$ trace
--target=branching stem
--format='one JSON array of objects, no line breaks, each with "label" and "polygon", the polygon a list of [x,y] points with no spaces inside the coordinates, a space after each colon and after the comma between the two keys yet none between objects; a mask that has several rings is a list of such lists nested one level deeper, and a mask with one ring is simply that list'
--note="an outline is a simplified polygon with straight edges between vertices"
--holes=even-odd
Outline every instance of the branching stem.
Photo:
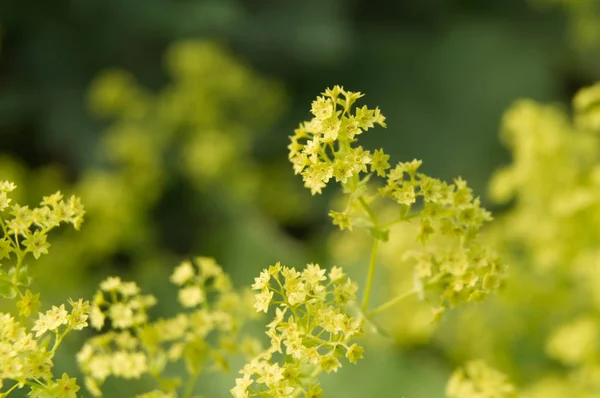
[{"label": "branching stem", "polygon": [[413,289],[400,295],[395,297],[371,311],[367,315],[367,319],[371,319],[378,314],[387,310],[406,299],[413,296],[417,294],[416,290]]}]

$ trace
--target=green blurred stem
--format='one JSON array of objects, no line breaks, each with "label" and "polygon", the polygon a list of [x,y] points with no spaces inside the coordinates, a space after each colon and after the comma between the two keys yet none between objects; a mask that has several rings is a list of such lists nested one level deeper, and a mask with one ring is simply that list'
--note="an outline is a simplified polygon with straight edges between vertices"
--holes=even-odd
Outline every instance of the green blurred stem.
[{"label": "green blurred stem", "polygon": [[22,265],[24,256],[20,250],[19,250],[16,252],[17,256],[17,262],[15,266],[15,273],[13,279],[13,283],[16,285],[18,285],[19,272]]},{"label": "green blurred stem", "polygon": [[183,396],[183,398],[191,398],[194,391],[195,385],[197,381],[199,375],[198,373],[195,373],[191,374],[186,384],[185,390]]},{"label": "green blurred stem", "polygon": [[19,383],[15,383],[12,387],[5,392],[0,394],[2,394],[2,396],[7,396],[14,390],[19,386]]},{"label": "green blurred stem", "polygon": [[402,217],[393,221],[386,223],[381,226],[382,229],[386,229],[391,226],[392,226],[401,222],[409,222],[418,215],[414,214],[413,215],[407,216]]},{"label": "green blurred stem", "polygon": [[413,296],[418,292],[413,289],[390,300],[376,308],[372,311],[367,314],[367,319],[370,319],[382,312],[386,311],[397,304],[401,302],[405,299]]},{"label": "green blurred stem", "polygon": [[[379,246],[379,241],[376,237],[374,240],[369,263],[367,280],[365,294],[363,298],[362,307],[361,306],[363,313],[367,310],[371,292],[374,276],[377,259],[377,254]],[[364,209],[368,215],[373,224],[375,229],[379,229],[379,224],[377,218],[372,210],[366,202],[363,197],[359,197],[359,202]]]},{"label": "green blurred stem", "polygon": [[3,219],[1,217],[0,220],[0,225],[5,236],[9,236],[9,234],[8,234],[6,226]]},{"label": "green blurred stem", "polygon": [[[404,300],[417,294],[420,291],[416,289],[411,289],[411,290],[393,298],[376,308],[372,311],[367,314],[367,319],[371,319],[378,314],[387,310],[391,308]],[[441,273],[435,276],[422,286],[423,290],[431,286],[437,284],[445,274]]]},{"label": "green blurred stem", "polygon": [[68,327],[64,330],[64,332],[60,334],[57,332],[55,332],[55,342],[51,350],[51,352],[54,356],[54,354],[64,338],[72,328]]},{"label": "green blurred stem", "polygon": [[378,221],[375,215],[369,206],[366,202],[362,196],[358,200],[361,205],[368,215],[375,228],[378,229],[379,227]]},{"label": "green blurred stem", "polygon": [[365,293],[362,304],[362,308],[363,314],[367,310],[373,282],[375,270],[377,259],[377,253],[379,245],[379,240],[374,238],[370,259],[368,271],[367,281]]}]

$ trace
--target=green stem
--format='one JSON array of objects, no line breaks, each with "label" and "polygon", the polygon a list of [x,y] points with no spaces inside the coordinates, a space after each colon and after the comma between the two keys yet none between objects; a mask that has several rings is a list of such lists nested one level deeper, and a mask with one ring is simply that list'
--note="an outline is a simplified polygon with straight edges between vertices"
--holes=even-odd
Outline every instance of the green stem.
[{"label": "green stem", "polygon": [[376,308],[372,311],[367,314],[367,319],[370,319],[382,312],[386,311],[397,304],[401,302],[405,299],[413,296],[418,292],[414,290],[409,291],[398,296],[390,300]]},{"label": "green stem", "polygon": [[7,396],[14,390],[19,386],[19,383],[15,383],[12,387],[5,392],[4,393],[0,393],[0,396]]},{"label": "green stem", "polygon": [[375,270],[377,259],[377,253],[379,245],[379,240],[374,238],[370,259],[368,271],[367,281],[365,293],[362,304],[362,308],[363,314],[367,310],[373,282]]},{"label": "green stem", "polygon": [[186,384],[185,391],[184,390],[183,398],[191,398],[194,391],[195,385],[198,378],[198,373],[193,373],[195,374],[191,374]]},{"label": "green stem", "polygon": [[49,387],[47,385],[42,382],[38,379],[34,377],[31,378],[38,384],[36,384],[28,380],[25,380],[24,383],[28,385],[37,387],[38,385],[43,387],[45,388]]},{"label": "green stem", "polygon": [[334,163],[332,161],[326,152],[326,150],[325,149],[321,149],[320,153],[325,161],[326,161],[326,163],[330,164]]},{"label": "green stem", "polygon": [[54,354],[64,338],[71,329],[68,326],[63,333],[59,335],[57,332],[55,335],[56,337],[55,342],[51,350],[51,353]]},{"label": "green stem", "polygon": [[416,215],[410,215],[412,216],[408,216],[400,218],[390,222],[386,223],[381,226],[381,228],[385,229],[401,222],[410,222],[411,220],[412,219],[416,217]]},{"label": "green stem", "polygon": [[366,202],[362,196],[358,200],[361,205],[368,215],[375,228],[379,228],[378,221],[374,213]]},{"label": "green stem", "polygon": [[4,234],[4,235],[8,237],[9,235],[7,231],[7,229],[3,219],[1,217],[0,219],[0,225]]},{"label": "green stem", "polygon": [[13,277],[13,283],[18,286],[18,282],[19,272],[23,262],[24,256],[20,250],[16,251],[17,257],[17,262],[15,266],[15,273]]},{"label": "green stem", "polygon": [[[376,315],[389,309],[397,304],[401,302],[405,299],[417,294],[420,291],[416,289],[412,289],[412,290],[395,297],[376,308],[372,311],[367,314],[367,319],[371,319]],[[422,286],[422,289],[425,289],[438,283],[445,274],[440,273],[435,276]]]}]

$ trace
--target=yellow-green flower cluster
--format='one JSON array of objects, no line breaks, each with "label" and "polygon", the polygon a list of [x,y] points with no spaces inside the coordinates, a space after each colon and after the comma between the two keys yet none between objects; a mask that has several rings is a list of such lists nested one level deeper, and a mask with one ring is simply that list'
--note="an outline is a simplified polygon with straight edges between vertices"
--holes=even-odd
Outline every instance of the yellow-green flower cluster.
[{"label": "yellow-green flower cluster", "polygon": [[[4,237],[0,241],[0,260],[11,257],[11,253],[15,254],[19,263],[30,252],[36,260],[43,254],[47,254],[50,245],[47,241],[47,232],[63,223],[71,223],[75,229],[79,229],[83,221],[84,210],[79,197],[71,196],[67,201],[63,200],[63,195],[59,192],[49,196],[45,196],[38,207],[31,209],[27,206],[16,204],[11,205],[12,200],[9,195],[16,187],[14,183],[7,181],[0,181],[0,223]],[[5,216],[6,212],[10,216]]]},{"label": "yellow-green flower cluster", "polygon": [[600,220],[600,166],[598,162],[598,150],[600,143],[598,136],[598,127],[591,129],[599,113],[591,106],[595,98],[599,97],[597,89],[592,88],[581,92],[576,98],[575,117],[580,128],[574,127],[563,111],[557,107],[540,105],[532,101],[520,101],[505,114],[503,126],[503,139],[513,154],[513,163],[497,172],[491,183],[491,195],[497,202],[505,202],[516,197],[516,204],[506,218],[504,229],[505,241],[522,248],[533,265],[540,270],[558,267],[572,268],[575,256],[584,254],[592,235],[598,235],[596,226]]},{"label": "yellow-green flower cluster", "polygon": [[[421,162],[414,160],[411,162],[401,163],[388,172],[386,185],[379,189],[379,194],[393,199],[402,206],[400,219],[417,224],[416,239],[423,244],[405,252],[401,257],[401,261],[412,263],[414,267],[415,282],[414,287],[417,294],[424,296],[426,287],[441,293],[439,304],[440,310],[470,301],[482,301],[491,292],[497,291],[501,286],[504,276],[505,267],[494,251],[479,242],[478,233],[484,224],[492,219],[490,213],[481,207],[479,198],[473,196],[472,191],[463,179],[457,178],[452,185],[418,172]],[[413,210],[418,199],[422,200],[420,209]]]},{"label": "yellow-green flower cluster", "polygon": [[[385,118],[378,109],[358,108],[354,104],[363,94],[348,91],[337,86],[326,91],[312,103],[312,120],[302,123],[291,138],[289,157],[296,173],[302,175],[306,186],[314,194],[320,192],[332,178],[341,183],[344,192],[348,197],[345,210],[329,212],[334,224],[351,231],[355,227],[367,227],[375,241],[389,241],[391,227],[399,223],[408,222],[418,226],[412,241],[416,242],[413,249],[396,256],[404,267],[412,267],[414,271],[413,293],[432,301],[438,316],[447,308],[469,301],[482,301],[490,293],[499,289],[504,278],[504,266],[496,254],[479,242],[478,234],[483,225],[492,219],[490,213],[481,207],[480,199],[475,196],[462,178],[457,178],[450,184],[419,172],[422,161],[399,162],[393,168],[389,162],[390,157],[381,149],[371,152],[357,145],[358,135],[378,124],[385,127]],[[368,302],[378,247],[377,242],[373,246],[370,268],[362,310],[367,311]],[[392,218],[384,222],[378,214],[385,205],[385,198],[400,206]],[[379,312],[390,307],[385,306],[374,311]]]},{"label": "yellow-green flower cluster", "polygon": [[240,372],[243,376],[236,380],[236,386],[230,391],[235,398],[250,397],[321,397],[322,392],[317,380],[318,375],[324,371],[328,373],[335,372],[342,366],[341,358],[345,357],[350,363],[356,363],[363,355],[363,348],[351,341],[363,335],[362,319],[352,316],[349,312],[349,305],[354,301],[357,287],[343,272],[341,268],[334,266],[326,276],[326,270],[315,264],[310,264],[301,272],[278,263],[265,270],[256,278],[252,288],[260,292],[255,295],[255,309],[259,312],[267,312],[271,306],[275,307],[275,316],[272,322],[268,324],[266,333],[271,342],[271,346],[251,360]]},{"label": "yellow-green flower cluster", "polygon": [[454,358],[481,356],[505,369],[515,381],[522,385],[523,397],[552,398],[566,396],[597,397],[599,392],[598,364],[600,360],[600,320],[597,313],[600,308],[599,282],[600,202],[600,86],[596,84],[579,91],[574,98],[572,116],[561,106],[540,104],[531,100],[520,100],[505,113],[501,130],[502,138],[512,154],[512,162],[497,172],[490,183],[491,199],[511,206],[487,230],[484,239],[498,248],[504,258],[512,264],[509,284],[503,295],[483,306],[461,314],[443,331],[446,351]]},{"label": "yellow-green flower cluster", "polygon": [[455,371],[448,382],[446,391],[448,398],[517,398],[515,387],[511,384],[506,375],[490,367],[484,361],[473,361],[468,363],[462,368]]},{"label": "yellow-green flower cluster", "polygon": [[148,316],[147,312],[149,308],[156,304],[156,299],[150,295],[141,295],[139,286],[134,282],[124,282],[118,277],[110,277],[100,284],[100,289],[96,294],[93,301],[91,316],[91,326],[100,331],[108,318],[113,329],[126,329],[141,325],[148,321]]},{"label": "yellow-green flower cluster", "polygon": [[146,373],[157,381],[157,389],[139,396],[144,397],[175,397],[183,378],[165,378],[163,374],[169,365],[182,360],[190,376],[186,389],[190,394],[198,374],[205,370],[228,370],[228,357],[241,353],[251,356],[260,351],[259,344],[253,339],[240,337],[240,328],[249,315],[251,307],[245,296],[236,293],[228,277],[212,258],[199,257],[192,261],[184,261],[172,272],[171,281],[179,287],[179,300],[185,310],[171,318],[150,321],[146,310],[157,302],[153,296],[141,294],[139,287],[133,282],[124,282],[114,276],[101,283],[92,307],[91,325],[100,331],[108,325],[108,331],[89,340],[76,357],[86,377],[85,385],[94,396],[102,396],[101,386],[109,376],[127,379],[137,379]]},{"label": "yellow-green flower cluster", "polygon": [[[52,372],[54,355],[63,338],[72,330],[80,330],[87,326],[87,319],[89,312],[89,303],[81,300],[74,302],[70,302],[72,309],[69,313],[63,305],[41,313],[31,329],[26,328],[27,318],[22,318],[24,322],[17,321],[14,317],[7,313],[0,313],[0,390],[5,384],[11,385],[8,391],[27,386],[31,388],[31,396],[50,396],[63,398],[72,397],[79,388],[75,383],[75,379],[69,379],[65,373],[61,379],[55,381]],[[53,346],[49,347],[50,340],[46,332],[52,332]]]},{"label": "yellow-green flower cluster", "polygon": [[337,86],[327,90],[313,102],[311,111],[314,116],[312,120],[301,124],[292,137],[289,147],[289,157],[293,164],[295,173],[302,175],[306,187],[310,189],[313,195],[321,192],[328,182],[333,178],[338,182],[356,184],[360,173],[366,173],[369,166],[374,170],[380,170],[384,168],[386,163],[386,155],[377,153],[371,154],[360,146],[356,147],[352,146],[357,136],[378,124],[385,127],[385,119],[378,108],[370,109],[366,107],[358,108],[353,111],[352,107],[356,100],[364,95],[360,93],[345,91],[342,87]]},{"label": "yellow-green flower cluster", "polygon": [[64,372],[61,378],[49,383],[48,386],[39,386],[33,385],[29,396],[36,398],[56,397],[59,398],[76,398],[80,387],[76,383],[76,378],[69,378],[67,374]]},{"label": "yellow-green flower cluster", "polygon": [[[0,296],[14,302],[13,313],[0,311],[0,396],[6,396],[15,389],[30,388],[29,397],[44,397],[74,398],[79,389],[75,380],[64,373],[60,379],[55,379],[52,373],[54,356],[63,339],[70,331],[82,329],[88,325],[87,321],[90,313],[90,303],[80,299],[76,301],[69,300],[70,310],[66,309],[64,304],[39,313],[35,320],[33,315],[40,305],[39,294],[30,291],[31,279],[24,261],[29,253],[37,260],[42,254],[47,254],[50,245],[47,241],[47,232],[63,223],[71,223],[77,230],[83,221],[84,210],[79,199],[73,196],[65,202],[60,192],[44,197],[39,207],[33,209],[17,204],[11,204],[10,194],[16,187],[13,182],[3,181],[0,184],[0,225],[2,229],[2,237],[0,241],[0,260],[4,260],[4,264],[0,264]],[[20,320],[14,319],[17,313]]]}]

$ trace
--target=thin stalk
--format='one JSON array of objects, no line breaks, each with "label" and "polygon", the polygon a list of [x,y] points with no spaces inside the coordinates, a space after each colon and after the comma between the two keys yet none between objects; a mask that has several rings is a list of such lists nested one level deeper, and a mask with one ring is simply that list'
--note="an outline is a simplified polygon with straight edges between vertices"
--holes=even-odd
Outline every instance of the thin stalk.
[{"label": "thin stalk", "polygon": [[362,304],[362,310],[364,314],[368,307],[369,300],[371,293],[377,259],[377,255],[379,244],[379,240],[374,238],[370,259],[366,287],[365,293]]},{"label": "thin stalk", "polygon": [[372,311],[367,314],[367,319],[370,319],[382,312],[387,310],[401,302],[407,298],[414,296],[418,292],[414,289],[412,290],[397,296],[376,308]]},{"label": "thin stalk", "polygon": [[6,391],[7,392],[2,393],[3,395],[8,396],[8,394],[9,394],[19,386],[19,383],[15,383],[17,384],[14,384],[11,388]]},{"label": "thin stalk", "polygon": [[193,373],[195,374],[191,374],[186,384],[185,390],[183,396],[183,398],[191,398],[194,391],[195,385],[198,378],[198,373]]},{"label": "thin stalk", "polygon": [[[367,319],[371,319],[376,315],[387,310],[406,299],[415,295],[420,291],[416,289],[411,289],[411,290],[393,298],[390,300],[379,306],[372,311],[367,314]],[[443,274],[441,273],[434,277],[424,284],[422,288],[425,289],[438,283],[443,276]]]},{"label": "thin stalk", "polygon": [[15,267],[15,273],[13,277],[13,283],[18,286],[18,282],[19,272],[23,262],[24,256],[20,250],[16,251],[17,257],[17,261]]},{"label": "thin stalk", "polygon": [[378,221],[374,213],[366,202],[362,196],[358,200],[361,205],[368,215],[375,228],[379,227]]},{"label": "thin stalk", "polygon": [[55,341],[53,346],[51,350],[51,353],[54,354],[64,338],[68,333],[71,330],[68,326],[64,331],[64,332],[60,334],[57,332],[55,332]]}]

